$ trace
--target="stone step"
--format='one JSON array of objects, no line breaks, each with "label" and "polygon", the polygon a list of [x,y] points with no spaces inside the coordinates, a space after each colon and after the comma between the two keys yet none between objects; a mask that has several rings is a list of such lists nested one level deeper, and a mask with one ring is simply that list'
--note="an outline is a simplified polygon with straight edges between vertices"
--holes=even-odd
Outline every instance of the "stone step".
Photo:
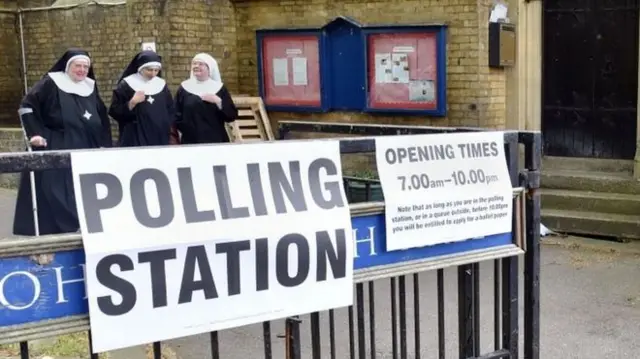
[{"label": "stone step", "polygon": [[627,215],[569,210],[542,209],[542,223],[547,227],[556,232],[567,233],[605,236],[614,237],[622,239],[640,239],[640,215]]},{"label": "stone step", "polygon": [[640,181],[634,179],[631,175],[624,173],[610,173],[566,170],[551,170],[547,171],[542,171],[541,178],[541,188],[558,189],[609,193],[640,194]]},{"label": "stone step", "polygon": [[588,212],[595,212],[630,215],[636,215],[640,216],[640,195],[629,194],[609,193],[555,189],[545,189],[541,189],[542,208],[546,209],[563,210],[574,210]]},{"label": "stone step", "polygon": [[614,172],[625,173],[631,175],[633,172],[634,164],[633,160],[602,159],[586,158],[558,157],[551,156],[545,156],[542,161],[542,171],[565,170],[595,172],[602,172],[609,173]]}]

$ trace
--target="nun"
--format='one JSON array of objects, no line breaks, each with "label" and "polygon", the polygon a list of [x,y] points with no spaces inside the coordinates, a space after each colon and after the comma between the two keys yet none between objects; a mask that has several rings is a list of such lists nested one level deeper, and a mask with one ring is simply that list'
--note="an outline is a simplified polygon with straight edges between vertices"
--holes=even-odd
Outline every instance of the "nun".
[{"label": "nun", "polygon": [[[111,129],[106,107],[99,95],[91,60],[87,52],[80,49],[68,49],[53,66],[31,89],[22,100],[18,111],[29,148],[35,151],[85,149],[91,149],[112,146]],[[31,178],[29,172],[22,172],[16,203],[13,230],[14,235],[32,235],[65,233],[78,231],[79,227],[71,170],[66,168],[56,170],[36,171]],[[38,227],[35,226],[30,179],[34,180],[36,198]]]},{"label": "nun", "polygon": [[119,146],[127,147],[140,146],[159,146],[177,143],[176,133],[174,128],[175,118],[174,102],[165,80],[161,76],[161,56],[152,51],[142,51],[134,57],[122,74],[113,93],[112,100],[109,110],[109,115],[119,123]]},{"label": "nun", "polygon": [[228,91],[222,82],[218,65],[215,59],[208,54],[200,53],[193,58],[191,65],[191,74],[190,78],[182,82],[176,94],[176,125],[181,134],[181,143],[186,144],[231,142],[224,124],[234,121],[238,115],[238,111]]}]

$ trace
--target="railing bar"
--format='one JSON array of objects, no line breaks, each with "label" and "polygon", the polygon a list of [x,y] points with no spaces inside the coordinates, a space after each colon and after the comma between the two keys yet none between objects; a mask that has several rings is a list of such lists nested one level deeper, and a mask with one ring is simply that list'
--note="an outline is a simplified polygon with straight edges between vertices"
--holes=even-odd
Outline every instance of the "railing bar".
[{"label": "railing bar", "polygon": [[399,276],[399,305],[400,339],[400,359],[407,359],[408,352],[407,347],[407,338],[406,303],[406,276]]},{"label": "railing bar", "polygon": [[397,321],[396,314],[397,310],[396,295],[396,278],[392,277],[390,280],[391,309],[391,319],[392,341],[392,359],[398,359],[397,352],[398,354],[397,343],[398,338],[397,327]]},{"label": "railing bar", "polygon": [[93,345],[91,331],[87,331],[87,332],[89,347],[89,351],[90,359],[99,359],[99,354],[95,353],[93,353]]},{"label": "railing bar", "polygon": [[366,350],[365,337],[366,333],[365,324],[364,311],[365,313],[364,304],[364,292],[363,283],[357,283],[356,286],[356,295],[357,317],[358,346],[358,359],[366,359]]},{"label": "railing bar", "polygon": [[332,359],[336,359],[336,351],[335,330],[335,317],[334,310],[330,308],[329,313],[329,325],[330,347],[330,358]]},{"label": "railing bar", "polygon": [[214,359],[220,359],[219,344],[218,332],[216,331],[212,331],[214,332],[210,332],[210,338],[211,358]]},{"label": "railing bar", "polygon": [[264,323],[263,321],[263,333],[264,351],[265,359],[272,359],[272,349],[271,328],[270,323],[269,321],[265,321]]},{"label": "railing bar", "polygon": [[494,262],[494,348],[496,351],[502,348],[501,337],[501,325],[500,321],[501,305],[500,276],[501,260],[497,258]]},{"label": "railing bar", "polygon": [[368,289],[369,311],[369,319],[370,341],[370,351],[371,359],[376,359],[376,342],[375,319],[375,298],[374,285],[374,281],[370,281],[368,284]]},{"label": "railing bar", "polygon": [[480,267],[479,263],[475,263],[472,265],[473,273],[473,300],[472,298],[473,306],[474,332],[474,356],[480,356],[480,298],[480,283],[479,279],[480,275]]},{"label": "railing bar", "polygon": [[471,358],[466,358],[469,359],[501,359],[505,358],[516,359],[518,358],[512,358],[511,355],[508,350],[504,349],[500,349],[493,352]]},{"label": "railing bar", "polygon": [[414,313],[414,355],[415,359],[419,359],[421,358],[420,325],[420,303],[419,280],[419,273],[413,273],[413,291]]},{"label": "railing bar", "polygon": [[458,301],[458,327],[459,343],[458,345],[460,358],[467,358],[475,356],[474,351],[474,337],[473,292],[473,265],[462,265],[457,267]]},{"label": "railing bar", "polygon": [[355,332],[354,323],[354,319],[353,306],[349,306],[348,309],[348,318],[349,324],[348,322],[349,332],[349,341],[350,355],[350,359],[355,359],[355,341],[354,330]]},{"label": "railing bar", "polygon": [[446,359],[445,342],[445,327],[444,288],[444,269],[437,269],[437,296],[438,318],[438,359]]},{"label": "railing bar", "polygon": [[321,359],[320,334],[320,323],[319,312],[315,312],[310,315],[311,320],[310,321],[311,331],[312,353],[312,359]]},{"label": "railing bar", "polygon": [[28,359],[30,358],[29,351],[29,347],[28,342],[24,341],[23,341],[19,343],[20,349],[20,359]]},{"label": "railing bar", "polygon": [[153,345],[153,355],[154,359],[162,359],[162,355],[161,342],[154,342]]}]

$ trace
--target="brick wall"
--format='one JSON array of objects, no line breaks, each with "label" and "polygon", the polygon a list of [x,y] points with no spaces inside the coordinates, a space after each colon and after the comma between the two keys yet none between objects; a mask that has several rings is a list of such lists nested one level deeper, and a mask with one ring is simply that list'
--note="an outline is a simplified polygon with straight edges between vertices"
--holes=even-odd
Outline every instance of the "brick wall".
[{"label": "brick wall", "polygon": [[262,28],[319,27],[338,16],[347,16],[365,24],[412,24],[444,21],[449,25],[447,69],[448,118],[439,118],[368,115],[357,113],[303,114],[299,113],[270,113],[271,119],[300,119],[311,120],[454,126],[475,126],[503,128],[505,123],[505,107],[504,103],[505,77],[503,71],[493,71],[488,68],[488,22],[491,0],[407,0],[391,2],[387,0],[238,0],[236,4],[237,33],[239,50],[239,89],[241,93],[257,94],[256,51],[255,30]]},{"label": "brick wall", "polygon": [[[57,58],[69,47],[82,47],[91,53],[99,89],[105,103],[109,105],[112,90],[123,69],[140,48],[140,43],[144,41],[155,41],[158,52],[163,56],[165,68],[164,75],[173,91],[177,90],[178,84],[188,76],[191,58],[198,52],[208,52],[218,60],[224,81],[232,91],[237,90],[237,54],[235,36],[235,21],[233,7],[228,1],[185,0],[168,2],[141,0],[128,0],[126,5],[109,6],[89,5],[80,6],[70,9],[55,9],[40,11],[26,11],[22,14],[28,85],[32,86],[50,67]],[[19,126],[18,120],[14,115],[23,92],[23,85],[20,78],[21,68],[20,46],[17,37],[16,15],[7,11],[0,13],[0,51],[4,54],[0,60],[0,124],[6,126]],[[30,6],[41,6],[50,5],[50,1],[32,0]]]}]

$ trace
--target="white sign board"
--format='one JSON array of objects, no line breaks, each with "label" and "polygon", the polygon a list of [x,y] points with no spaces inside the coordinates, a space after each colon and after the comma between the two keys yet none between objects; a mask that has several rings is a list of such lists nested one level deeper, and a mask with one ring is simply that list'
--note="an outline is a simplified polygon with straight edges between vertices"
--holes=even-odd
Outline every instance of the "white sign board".
[{"label": "white sign board", "polygon": [[156,52],[156,46],[155,42],[142,42],[141,46],[141,50],[144,51],[151,51]]},{"label": "white sign board", "polygon": [[74,152],[71,157],[76,199],[86,255],[87,287],[94,352],[99,352],[256,323],[279,318],[352,305],[353,275],[353,247],[350,213],[343,186],[338,141],[281,142],[235,145],[174,146],[163,148],[115,149]]},{"label": "white sign board", "polygon": [[376,160],[385,200],[386,248],[390,251],[427,246],[510,232],[512,223],[512,189],[504,151],[504,132],[488,132],[472,133],[412,135],[404,136],[385,136],[376,138]]}]

